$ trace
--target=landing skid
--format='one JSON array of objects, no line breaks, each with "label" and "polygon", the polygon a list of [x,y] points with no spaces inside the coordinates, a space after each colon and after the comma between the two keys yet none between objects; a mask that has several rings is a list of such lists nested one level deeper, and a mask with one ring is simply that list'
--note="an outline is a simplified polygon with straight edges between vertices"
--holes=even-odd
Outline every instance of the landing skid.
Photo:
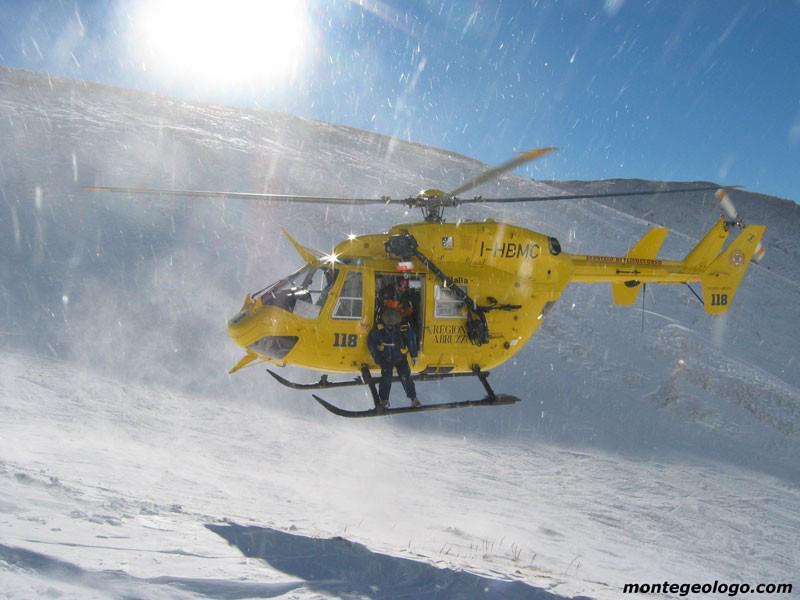
[{"label": "landing skid", "polygon": [[[328,411],[338,416],[349,418],[358,418],[384,416],[409,413],[487,406],[511,405],[521,400],[516,396],[505,394],[496,394],[487,381],[488,373],[475,366],[471,373],[451,373],[433,372],[421,373],[411,377],[415,381],[428,381],[459,377],[472,376],[477,377],[485,389],[487,396],[480,400],[459,401],[418,406],[408,406],[393,408],[384,407],[379,398],[375,379],[371,375],[367,367],[363,365],[360,376],[347,381],[332,382],[328,380],[327,375],[323,375],[318,382],[310,384],[302,384],[290,381],[270,370],[267,371],[278,381],[289,388],[303,390],[358,386],[366,385],[369,389],[373,400],[374,408],[360,411],[354,411],[343,409],[314,394],[313,397]],[[399,377],[393,377],[393,381],[399,381]]]},{"label": "landing skid", "polygon": [[[362,369],[362,376],[357,376],[350,380],[342,381],[329,381],[327,375],[322,375],[319,381],[312,383],[299,383],[291,381],[281,376],[267,368],[268,373],[284,386],[294,389],[302,390],[323,389],[368,385],[368,381],[364,379]],[[416,382],[421,381],[433,381],[451,378],[475,376],[475,373],[455,373],[437,372],[424,372],[412,376],[412,380]],[[399,382],[401,378],[394,376],[392,382]],[[488,376],[488,372],[481,372],[482,375]]]},{"label": "landing skid", "polygon": [[352,411],[343,409],[328,402],[317,395],[313,394],[314,399],[330,412],[338,416],[349,418],[358,418],[388,416],[396,414],[400,414],[474,407],[508,405],[521,401],[516,396],[502,394],[496,394],[494,399],[486,398],[479,400],[462,401],[424,405],[418,407],[408,406],[393,408],[376,407],[372,409],[360,411]]}]

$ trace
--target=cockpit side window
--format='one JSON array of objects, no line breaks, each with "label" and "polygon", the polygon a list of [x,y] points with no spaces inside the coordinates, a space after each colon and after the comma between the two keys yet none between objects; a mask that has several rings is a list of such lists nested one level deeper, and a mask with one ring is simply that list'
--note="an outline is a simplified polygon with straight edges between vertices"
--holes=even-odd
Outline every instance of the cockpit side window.
[{"label": "cockpit side window", "polygon": [[269,287],[261,293],[261,300],[263,304],[277,306],[304,318],[315,319],[319,314],[321,309],[325,302],[329,292],[336,280],[338,271],[327,265],[318,265],[314,266],[307,266],[275,284]]},{"label": "cockpit side window", "polygon": [[328,292],[335,282],[338,271],[330,267],[326,266],[324,267],[319,267],[309,274],[310,279],[305,287],[309,291],[311,303],[317,306],[321,307],[324,303],[327,296]]},{"label": "cockpit side window", "polygon": [[363,311],[363,292],[362,273],[359,271],[348,272],[339,297],[332,315],[336,319],[361,319]]}]

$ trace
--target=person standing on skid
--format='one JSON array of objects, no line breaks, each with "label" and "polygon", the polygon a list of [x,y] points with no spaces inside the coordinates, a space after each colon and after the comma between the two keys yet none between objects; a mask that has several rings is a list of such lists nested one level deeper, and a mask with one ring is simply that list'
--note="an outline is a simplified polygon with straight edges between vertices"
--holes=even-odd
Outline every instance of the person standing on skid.
[{"label": "person standing on skid", "polygon": [[378,393],[381,404],[385,408],[389,408],[389,398],[392,382],[393,370],[397,371],[406,394],[414,407],[418,407],[422,404],[418,401],[408,362],[409,353],[413,362],[417,361],[418,345],[414,331],[400,313],[394,309],[388,308],[383,311],[380,322],[371,330],[367,341],[369,350],[374,360],[381,367],[381,376]]}]

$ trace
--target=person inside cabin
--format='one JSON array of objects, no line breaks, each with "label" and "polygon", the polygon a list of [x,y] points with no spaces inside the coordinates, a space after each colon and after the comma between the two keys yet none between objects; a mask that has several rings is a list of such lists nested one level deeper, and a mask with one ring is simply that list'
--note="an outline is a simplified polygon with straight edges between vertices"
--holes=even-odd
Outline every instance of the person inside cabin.
[{"label": "person inside cabin", "polygon": [[378,394],[381,405],[385,408],[389,408],[389,397],[392,384],[393,372],[396,370],[407,397],[415,408],[421,406],[417,396],[408,361],[409,354],[413,365],[416,361],[418,346],[416,332],[403,317],[400,312],[392,308],[385,308],[379,321],[369,333],[367,341],[368,348],[375,362],[381,369],[381,376],[379,384]]},{"label": "person inside cabin", "polygon": [[398,309],[404,317],[408,319],[410,317],[416,312],[416,299],[414,293],[410,287],[410,281],[407,275],[405,275],[398,280],[397,287],[396,300]]},{"label": "person inside cabin", "polygon": [[410,289],[407,276],[389,279],[389,281],[381,290],[379,299],[383,309],[391,308],[398,311],[405,320],[414,313],[415,305],[413,294]]},{"label": "person inside cabin", "polygon": [[410,322],[416,327],[416,312],[419,294],[414,292],[410,286],[410,281],[407,275],[401,276],[391,276],[380,288],[377,301],[376,321],[379,321],[379,317],[386,308],[391,308],[400,312],[402,317]]},{"label": "person inside cabin", "polygon": [[396,290],[394,280],[394,278],[390,276],[386,276],[381,278],[376,301],[376,323],[380,322],[384,311],[390,304],[396,295]]}]

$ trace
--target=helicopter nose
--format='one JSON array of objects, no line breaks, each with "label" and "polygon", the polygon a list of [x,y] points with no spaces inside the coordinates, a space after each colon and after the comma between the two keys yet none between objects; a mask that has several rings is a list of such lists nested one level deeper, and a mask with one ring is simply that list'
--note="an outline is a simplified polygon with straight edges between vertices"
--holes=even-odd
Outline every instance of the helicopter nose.
[{"label": "helicopter nose", "polygon": [[283,359],[294,347],[297,343],[299,338],[296,336],[266,336],[262,337],[254,343],[249,345],[247,349],[269,358],[276,359]]},{"label": "helicopter nose", "polygon": [[228,326],[230,327],[235,326],[245,319],[248,315],[248,311],[240,310],[235,316],[228,320]]},{"label": "helicopter nose", "polygon": [[230,334],[239,333],[243,330],[248,328],[251,324],[249,318],[251,315],[250,311],[243,309],[231,318],[228,321],[228,329]]},{"label": "helicopter nose", "polygon": [[253,310],[251,306],[246,306],[228,321],[228,332],[230,337],[241,347],[245,349],[250,353],[256,353],[264,357],[279,360],[284,358],[295,346],[299,340],[298,336],[270,334],[272,328],[269,324],[270,320],[268,317],[269,307],[265,310]]},{"label": "helicopter nose", "polygon": [[249,309],[244,308],[228,320],[227,327],[229,336],[240,346],[245,348],[259,338],[256,332],[259,321]]}]

